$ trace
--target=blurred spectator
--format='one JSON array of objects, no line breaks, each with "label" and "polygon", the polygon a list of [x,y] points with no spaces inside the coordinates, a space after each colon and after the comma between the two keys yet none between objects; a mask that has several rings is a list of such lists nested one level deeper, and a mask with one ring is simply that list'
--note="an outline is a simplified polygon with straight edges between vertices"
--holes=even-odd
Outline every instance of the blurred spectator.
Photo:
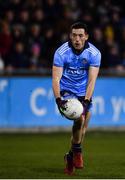
[{"label": "blurred spectator", "polygon": [[39,44],[33,44],[33,46],[31,48],[31,54],[29,58],[30,60],[30,69],[35,70],[38,68],[39,68],[40,62],[40,48]]},{"label": "blurred spectator", "polygon": [[28,38],[28,43],[30,44],[27,44],[31,47],[34,43],[39,43],[41,47],[43,40],[43,39],[41,35],[41,29],[40,25],[36,24],[32,24],[30,28],[30,30]]},{"label": "blurred spectator", "polygon": [[46,13],[47,21],[50,21],[48,22],[53,23],[58,17],[58,3],[56,3],[56,0],[48,0],[44,1],[44,12]]},{"label": "blurred spectator", "polygon": [[[125,67],[123,61],[124,63],[125,41],[125,13],[123,5],[124,1],[119,1],[105,0],[101,1],[95,0],[89,0],[85,1],[81,0],[45,0],[24,0],[26,1],[18,0],[5,0],[0,2],[0,22],[1,26],[0,31],[0,54],[5,66],[9,67],[18,68],[37,68],[44,67],[51,68],[52,64],[54,50],[63,42],[68,40],[68,36],[67,36],[70,25],[75,21],[80,20],[84,21],[88,26],[90,33],[89,40],[99,48],[102,53],[102,59],[101,68],[115,68],[120,71],[122,69],[117,67]],[[31,59],[26,60],[28,56]],[[17,58],[18,56],[18,62],[15,58]]]},{"label": "blurred spectator", "polygon": [[36,8],[32,16],[32,22],[36,24],[44,26],[45,22],[45,16],[44,12],[41,8],[37,8],[37,10]]},{"label": "blurred spectator", "polygon": [[10,9],[14,12],[15,16],[15,18],[18,18],[17,14],[19,13],[22,6],[22,1],[20,0],[4,0],[3,3],[5,3],[4,8],[5,6],[4,11],[4,12],[8,10],[9,9]]},{"label": "blurred spectator", "polygon": [[112,26],[108,24],[105,28],[104,34],[106,39],[114,40],[114,30]]},{"label": "blurred spectator", "polygon": [[15,24],[12,28],[12,32],[14,43],[16,43],[18,41],[22,41],[23,42],[24,41],[25,43],[25,39],[26,40],[24,27],[20,24]]},{"label": "blurred spectator", "polygon": [[14,22],[15,14],[13,10],[11,9],[7,9],[9,10],[5,11],[5,21],[7,21],[8,22],[10,26],[12,26]]},{"label": "blurred spectator", "polygon": [[1,24],[0,40],[0,54],[6,65],[8,57],[11,51],[11,49],[13,42],[12,36],[9,25],[7,22],[3,21]]},{"label": "blurred spectator", "polygon": [[108,52],[107,53],[107,57],[106,57],[108,65],[108,67],[109,69],[114,68],[117,70],[122,70],[123,69],[122,60],[120,56],[119,50],[118,46],[114,44],[115,45],[113,45],[110,47]]},{"label": "blurred spectator", "polygon": [[22,42],[16,42],[14,48],[14,49],[11,53],[9,58],[9,62],[7,68],[8,69],[13,69],[11,70],[16,69],[22,69],[29,68],[29,60],[25,53],[24,48],[24,46]]},{"label": "blurred spectator", "polygon": [[121,51],[121,55],[125,50],[125,25],[121,27],[120,35],[119,40],[120,41],[118,41],[120,45],[119,44]]},{"label": "blurred spectator", "polygon": [[1,57],[0,55],[0,71],[3,70],[4,70],[4,62],[2,58]]},{"label": "blurred spectator", "polygon": [[101,67],[103,68],[107,67],[106,66],[107,61],[105,61],[106,58],[105,54],[106,55],[105,49],[106,45],[105,43],[104,36],[103,32],[101,28],[97,26],[98,27],[94,27],[92,33],[90,37],[90,42],[91,40],[93,44],[101,51],[102,55]]},{"label": "blurred spectator", "polygon": [[44,39],[43,54],[43,58],[45,59],[44,66],[51,68],[52,63],[53,59],[53,53],[56,47],[57,47],[57,42],[58,44],[57,40],[58,40],[55,33],[54,32],[53,28],[50,26],[46,26],[44,34]]},{"label": "blurred spectator", "polygon": [[21,9],[21,10],[19,14],[18,24],[22,25],[23,29],[27,32],[28,29],[30,25],[30,18],[29,11],[25,8]]},{"label": "blurred spectator", "polygon": [[83,22],[85,22],[88,26],[89,30],[93,28],[94,27],[93,22],[94,24],[93,18],[93,14],[92,16],[91,12],[85,10],[84,13],[83,12],[81,19],[82,17]]}]

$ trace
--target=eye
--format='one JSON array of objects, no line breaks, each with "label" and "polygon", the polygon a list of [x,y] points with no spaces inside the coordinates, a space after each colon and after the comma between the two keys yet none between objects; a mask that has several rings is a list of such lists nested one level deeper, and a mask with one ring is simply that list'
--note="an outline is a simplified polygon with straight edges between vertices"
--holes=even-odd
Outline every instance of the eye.
[{"label": "eye", "polygon": [[74,37],[78,36],[77,35],[73,33],[72,36]]},{"label": "eye", "polygon": [[85,36],[83,34],[79,34],[80,39],[81,38]]}]

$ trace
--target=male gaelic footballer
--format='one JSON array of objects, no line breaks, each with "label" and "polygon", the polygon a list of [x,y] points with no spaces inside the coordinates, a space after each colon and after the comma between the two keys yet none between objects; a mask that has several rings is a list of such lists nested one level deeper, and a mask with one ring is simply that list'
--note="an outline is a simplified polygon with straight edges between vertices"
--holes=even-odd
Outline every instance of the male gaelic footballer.
[{"label": "male gaelic footballer", "polygon": [[66,165],[64,171],[67,174],[72,175],[75,169],[75,168],[80,169],[84,167],[84,163],[83,156],[84,156],[82,147],[81,145],[84,139],[85,134],[90,117],[91,113],[90,110],[92,106],[92,97],[95,85],[96,80],[98,75],[101,59],[101,54],[99,50],[92,44],[88,41],[88,37],[89,37],[87,28],[86,24],[80,22],[76,22],[71,26],[69,36],[69,42],[66,42],[57,49],[54,55],[52,74],[53,84],[53,90],[58,108],[61,114],[64,115],[62,109],[64,108],[64,104],[68,101],[66,100],[72,98],[77,98],[82,104],[84,108],[82,115],[77,121],[73,121],[72,133],[71,142],[71,147],[68,153],[65,154],[65,159]]}]

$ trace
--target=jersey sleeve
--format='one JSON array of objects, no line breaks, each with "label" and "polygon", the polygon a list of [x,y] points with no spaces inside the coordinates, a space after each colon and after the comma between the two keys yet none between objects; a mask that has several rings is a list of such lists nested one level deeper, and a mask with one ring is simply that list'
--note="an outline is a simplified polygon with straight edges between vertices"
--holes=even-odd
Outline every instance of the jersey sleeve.
[{"label": "jersey sleeve", "polygon": [[56,66],[61,67],[65,66],[64,65],[63,59],[60,54],[56,51],[54,55],[53,65]]},{"label": "jersey sleeve", "polygon": [[90,65],[91,66],[99,67],[101,63],[101,54],[102,53],[98,52],[97,55],[96,55],[91,58]]}]

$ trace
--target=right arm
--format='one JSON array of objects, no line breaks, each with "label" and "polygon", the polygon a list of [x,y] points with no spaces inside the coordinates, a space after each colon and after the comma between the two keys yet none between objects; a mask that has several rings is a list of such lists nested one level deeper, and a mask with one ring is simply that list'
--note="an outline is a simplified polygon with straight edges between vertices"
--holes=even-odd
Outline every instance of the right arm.
[{"label": "right arm", "polygon": [[55,98],[61,97],[60,96],[60,82],[62,75],[63,71],[63,67],[61,67],[53,66],[52,71],[52,85]]}]

